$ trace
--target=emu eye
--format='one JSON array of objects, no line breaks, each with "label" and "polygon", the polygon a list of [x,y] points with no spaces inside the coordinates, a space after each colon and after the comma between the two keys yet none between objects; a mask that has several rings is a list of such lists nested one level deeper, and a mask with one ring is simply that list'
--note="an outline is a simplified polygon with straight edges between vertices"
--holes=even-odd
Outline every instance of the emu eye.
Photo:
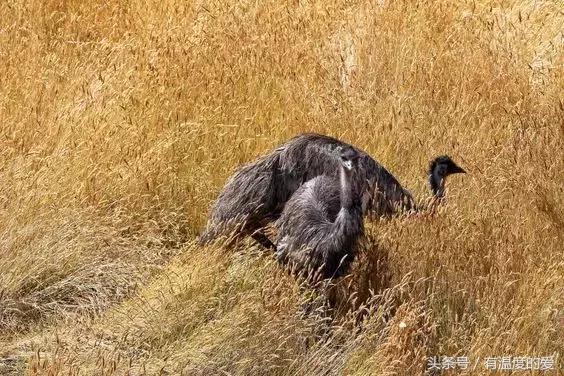
[{"label": "emu eye", "polygon": [[438,167],[438,171],[437,171],[440,176],[444,176],[446,174],[447,170],[447,166],[443,165],[439,165]]}]

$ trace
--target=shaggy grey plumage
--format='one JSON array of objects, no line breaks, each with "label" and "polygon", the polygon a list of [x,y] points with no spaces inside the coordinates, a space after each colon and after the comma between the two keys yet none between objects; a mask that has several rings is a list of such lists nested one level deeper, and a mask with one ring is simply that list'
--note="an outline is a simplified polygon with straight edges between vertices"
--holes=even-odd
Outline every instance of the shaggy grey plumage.
[{"label": "shaggy grey plumage", "polygon": [[[338,152],[343,148],[352,146],[334,138],[312,133],[296,136],[270,153],[242,167],[229,179],[212,208],[206,229],[200,237],[200,242],[204,244],[223,236],[233,235],[237,237],[251,235],[264,246],[273,247],[272,243],[260,232],[261,228],[278,218],[286,202],[301,185],[314,177],[321,175],[336,176],[339,170]],[[360,155],[357,179],[363,194],[364,211],[380,215],[389,215],[395,213],[398,209],[407,210],[414,208],[414,202],[412,197],[387,170],[362,150],[354,148]]]},{"label": "shaggy grey plumage", "polygon": [[268,154],[242,167],[229,179],[212,208],[206,228],[200,238],[200,242],[204,244],[223,236],[233,235],[237,238],[250,235],[266,247],[274,248],[273,243],[260,231],[264,226],[278,218],[285,204],[291,196],[301,185],[317,176],[324,175],[336,177],[339,172],[340,161],[338,155],[343,148],[352,147],[359,155],[358,168],[354,179],[362,194],[363,212],[372,216],[388,216],[400,211],[416,210],[415,202],[411,194],[401,186],[397,179],[369,155],[361,150],[334,138],[318,134],[306,133],[295,137]]},{"label": "shaggy grey plumage", "polygon": [[280,169],[281,154],[284,149],[284,145],[272,152],[240,168],[227,182],[212,208],[206,228],[199,239],[201,244],[205,244],[223,236],[233,235],[237,238],[250,235],[266,247],[273,248],[273,244],[259,231],[278,216],[288,198],[300,184],[284,178]]},{"label": "shaggy grey plumage", "polygon": [[341,161],[339,169],[339,178],[327,175],[317,176],[302,185],[288,201],[275,225],[278,231],[277,246],[277,256],[280,262],[290,264],[296,271],[314,279],[337,278],[346,273],[355,256],[358,240],[363,233],[363,215],[361,201],[361,194],[355,175],[358,169],[359,154],[353,147],[344,147],[341,152]]}]

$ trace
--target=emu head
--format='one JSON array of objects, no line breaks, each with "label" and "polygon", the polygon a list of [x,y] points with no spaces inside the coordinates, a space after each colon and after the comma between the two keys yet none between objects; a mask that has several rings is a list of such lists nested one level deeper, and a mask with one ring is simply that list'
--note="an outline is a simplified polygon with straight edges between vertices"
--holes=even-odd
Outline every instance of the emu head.
[{"label": "emu head", "polygon": [[447,177],[452,174],[462,173],[466,173],[466,171],[457,165],[449,156],[444,155],[436,158],[431,162],[429,169],[429,182],[434,196],[440,199],[444,197],[445,186],[445,182]]},{"label": "emu head", "polygon": [[340,154],[340,159],[342,164],[346,171],[350,173],[358,167],[358,163],[360,156],[357,150],[349,146],[348,146],[341,149]]}]

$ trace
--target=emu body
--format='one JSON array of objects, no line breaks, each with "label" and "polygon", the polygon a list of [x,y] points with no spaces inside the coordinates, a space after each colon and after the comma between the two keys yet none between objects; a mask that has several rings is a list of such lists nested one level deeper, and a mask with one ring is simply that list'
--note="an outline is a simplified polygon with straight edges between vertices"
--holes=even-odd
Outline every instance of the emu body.
[{"label": "emu body", "polygon": [[307,182],[298,189],[287,203],[275,225],[278,231],[277,248],[277,257],[282,264],[290,263],[293,269],[314,279],[337,278],[346,273],[355,256],[359,238],[363,235],[363,215],[360,191],[355,176],[358,165],[359,153],[351,147],[343,150],[339,178],[327,175],[317,176]]},{"label": "emu body", "polygon": [[363,213],[378,216],[388,216],[397,212],[415,209],[415,203],[410,193],[404,189],[395,177],[369,155],[363,151],[337,139],[319,134],[308,133],[296,136],[268,154],[242,167],[229,179],[212,208],[206,228],[199,240],[204,244],[223,236],[233,235],[237,237],[251,235],[263,245],[272,248],[272,243],[259,230],[278,218],[285,204],[295,191],[304,183],[320,175],[338,177],[340,165],[339,153],[345,148],[351,148],[358,153],[358,166],[354,179],[361,194]]}]

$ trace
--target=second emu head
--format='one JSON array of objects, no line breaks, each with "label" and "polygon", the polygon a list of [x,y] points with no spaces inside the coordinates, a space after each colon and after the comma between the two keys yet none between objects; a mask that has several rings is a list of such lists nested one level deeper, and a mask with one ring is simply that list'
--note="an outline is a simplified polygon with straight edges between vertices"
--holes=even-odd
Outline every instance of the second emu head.
[{"label": "second emu head", "polygon": [[462,173],[466,173],[466,171],[460,167],[447,155],[443,155],[436,158],[430,163],[429,170],[429,183],[432,191],[435,197],[439,199],[443,199],[445,192],[445,182],[447,177],[452,174]]},{"label": "second emu head", "polygon": [[354,178],[358,168],[360,156],[359,152],[350,146],[345,146],[340,150],[339,155],[341,165],[340,180],[340,185],[341,207],[347,208],[356,203],[361,203],[359,182]]},{"label": "second emu head", "polygon": [[342,164],[346,171],[353,172],[358,166],[358,162],[361,155],[352,147],[348,146],[341,149],[340,154],[340,159]]}]

